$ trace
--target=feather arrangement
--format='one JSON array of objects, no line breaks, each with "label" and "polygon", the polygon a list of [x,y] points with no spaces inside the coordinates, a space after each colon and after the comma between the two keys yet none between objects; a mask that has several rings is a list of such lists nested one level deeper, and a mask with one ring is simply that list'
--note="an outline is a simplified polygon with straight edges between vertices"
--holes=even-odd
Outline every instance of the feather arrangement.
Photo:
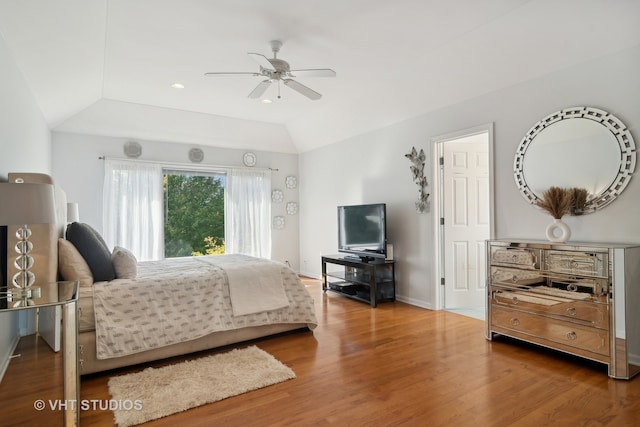
[{"label": "feather arrangement", "polygon": [[588,192],[585,188],[573,188],[569,191],[571,191],[572,200],[572,204],[570,210],[571,215],[581,215],[585,212],[587,204]]},{"label": "feather arrangement", "polygon": [[561,219],[566,214],[570,212],[572,205],[572,191],[570,190],[558,187],[551,187],[542,193],[542,200],[535,201],[537,206],[545,210],[555,219]]}]

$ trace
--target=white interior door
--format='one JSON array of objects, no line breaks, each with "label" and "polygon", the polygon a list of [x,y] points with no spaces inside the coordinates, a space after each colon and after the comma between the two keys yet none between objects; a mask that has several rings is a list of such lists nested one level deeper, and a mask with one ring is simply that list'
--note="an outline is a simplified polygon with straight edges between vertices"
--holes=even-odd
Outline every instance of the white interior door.
[{"label": "white interior door", "polygon": [[444,307],[448,309],[484,307],[486,270],[485,255],[485,240],[490,237],[489,150],[488,132],[445,142],[443,146],[442,178],[443,182],[443,213],[444,217],[443,232],[444,282],[445,293],[444,298]]}]

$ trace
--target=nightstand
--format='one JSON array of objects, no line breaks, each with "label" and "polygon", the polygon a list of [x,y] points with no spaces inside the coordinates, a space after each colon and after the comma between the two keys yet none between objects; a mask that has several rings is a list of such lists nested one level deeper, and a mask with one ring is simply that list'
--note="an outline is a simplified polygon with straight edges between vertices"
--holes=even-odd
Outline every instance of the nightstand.
[{"label": "nightstand", "polygon": [[[79,421],[79,408],[80,400],[78,358],[78,309],[77,302],[79,285],[77,281],[62,281],[32,287],[21,299],[18,294],[19,290],[8,296],[2,295],[2,299],[6,302],[6,307],[0,308],[0,313],[12,311],[33,310],[45,307],[51,307],[60,306],[62,315],[62,363],[63,387],[62,402],[66,404],[60,407],[63,413],[64,426],[77,426]],[[36,408],[34,403],[34,411],[42,408]],[[7,368],[11,370],[11,362]],[[47,410],[51,409],[46,405]]]}]

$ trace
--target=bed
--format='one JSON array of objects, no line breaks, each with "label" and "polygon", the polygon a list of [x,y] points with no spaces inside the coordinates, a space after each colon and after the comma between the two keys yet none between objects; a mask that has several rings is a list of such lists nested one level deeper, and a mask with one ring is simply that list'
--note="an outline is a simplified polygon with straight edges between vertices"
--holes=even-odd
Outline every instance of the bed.
[{"label": "bed", "polygon": [[[79,352],[81,375],[213,348],[286,332],[313,329],[317,325],[313,300],[295,272],[282,263],[239,255],[213,256],[170,259],[137,263],[137,278],[96,282],[90,286],[81,286],[79,296]],[[239,268],[245,263],[253,275],[263,269],[281,278],[281,289],[287,302],[285,306],[264,310],[256,308],[250,312],[235,314],[233,300],[234,287],[229,287],[233,269]],[[269,299],[249,282],[245,282],[253,293],[264,301]],[[272,298],[275,304],[279,299]]]},{"label": "bed", "polygon": [[50,225],[51,232],[39,234],[33,246],[50,248],[47,258],[48,272],[39,275],[39,280],[79,280],[79,346],[80,374],[84,375],[214,348],[288,332],[313,330],[317,325],[313,299],[296,273],[284,263],[237,254],[176,258],[154,261],[138,262],[126,248],[109,248],[99,234],[88,224],[76,223],[66,225],[66,195],[49,177],[38,174],[10,174],[10,179],[54,185],[59,223]]}]

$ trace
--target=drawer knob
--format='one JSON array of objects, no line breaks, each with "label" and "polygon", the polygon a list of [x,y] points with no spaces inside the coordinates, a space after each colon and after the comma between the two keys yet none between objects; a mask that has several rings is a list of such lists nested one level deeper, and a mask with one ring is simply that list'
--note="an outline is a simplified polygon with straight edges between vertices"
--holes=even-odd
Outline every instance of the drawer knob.
[{"label": "drawer knob", "polygon": [[512,299],[513,304],[515,305],[519,304],[519,300],[517,296],[516,298],[515,295]]},{"label": "drawer knob", "polygon": [[577,339],[577,334],[573,331],[569,332],[566,335],[569,340],[573,340],[572,341]]},{"label": "drawer knob", "polygon": [[574,307],[569,307],[571,308],[567,308],[566,312],[570,315],[573,316],[575,316],[577,312],[577,309]]},{"label": "drawer knob", "polygon": [[511,325],[515,326],[519,326],[520,322],[519,323],[519,319],[515,318],[511,318],[510,321]]}]

